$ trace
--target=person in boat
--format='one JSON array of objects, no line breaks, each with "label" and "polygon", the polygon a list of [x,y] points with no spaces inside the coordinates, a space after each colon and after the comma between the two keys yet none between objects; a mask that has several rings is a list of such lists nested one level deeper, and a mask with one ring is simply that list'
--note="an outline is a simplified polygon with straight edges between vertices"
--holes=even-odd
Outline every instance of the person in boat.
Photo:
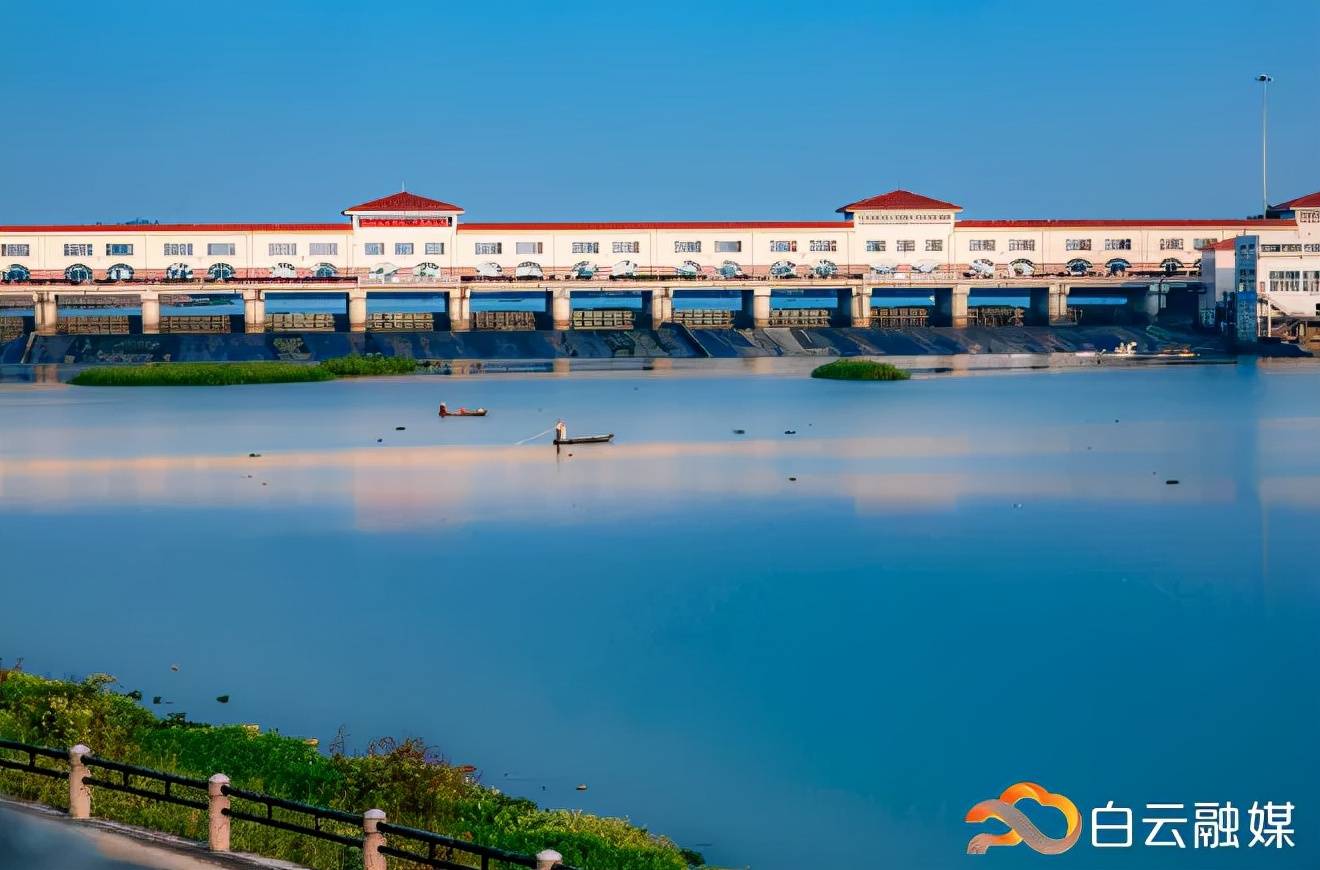
[{"label": "person in boat", "polygon": [[486,412],[484,408],[469,409],[464,406],[454,410],[449,410],[445,402],[441,402],[439,406],[438,416],[442,417],[453,416],[485,416]]},{"label": "person in boat", "polygon": [[561,419],[556,422],[554,429],[555,433],[555,442],[561,442],[567,440],[567,430],[565,422]]}]

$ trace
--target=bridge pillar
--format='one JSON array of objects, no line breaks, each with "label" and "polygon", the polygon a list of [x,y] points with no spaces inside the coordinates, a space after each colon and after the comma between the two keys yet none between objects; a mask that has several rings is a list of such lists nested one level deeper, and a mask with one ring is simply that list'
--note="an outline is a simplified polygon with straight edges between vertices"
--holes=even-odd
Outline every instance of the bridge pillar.
[{"label": "bridge pillar", "polygon": [[771,287],[766,286],[741,290],[741,311],[740,326],[744,328],[748,327],[762,329],[768,327],[770,322],[771,300]]},{"label": "bridge pillar", "polygon": [[248,288],[243,290],[244,312],[244,333],[265,333],[265,306],[264,291],[259,288]]},{"label": "bridge pillar", "polygon": [[571,291],[567,288],[557,288],[547,292],[549,296],[549,305],[553,329],[559,331],[568,330],[572,324],[572,312]]},{"label": "bridge pillar", "polygon": [[1162,306],[1163,295],[1159,284],[1152,284],[1143,289],[1128,289],[1126,309],[1133,320],[1140,323],[1150,323],[1158,316]]},{"label": "bridge pillar", "polygon": [[671,290],[667,288],[655,288],[649,292],[650,328],[657,328],[663,324],[672,321],[673,317]]},{"label": "bridge pillar", "polygon": [[447,290],[446,313],[449,320],[449,330],[456,332],[463,332],[471,329],[470,291],[460,287],[454,287]]},{"label": "bridge pillar", "polygon": [[1030,306],[1028,322],[1034,325],[1057,325],[1070,323],[1068,316],[1068,301],[1069,289],[1067,285],[1062,283],[1056,283],[1030,289]]},{"label": "bridge pillar", "polygon": [[968,325],[968,304],[971,288],[969,284],[958,284],[946,289],[938,289],[934,290],[936,325],[963,328]]},{"label": "bridge pillar", "polygon": [[37,334],[44,336],[52,336],[58,333],[58,308],[56,292],[52,290],[33,291],[35,325]]},{"label": "bridge pillar", "polygon": [[160,307],[159,294],[154,292],[149,293],[145,292],[140,294],[141,321],[143,334],[158,334],[160,330]]},{"label": "bridge pillar", "polygon": [[850,292],[852,305],[851,316],[851,326],[858,328],[869,328],[872,314],[872,288],[864,285],[857,285],[852,287]]},{"label": "bridge pillar", "polygon": [[360,287],[350,290],[347,294],[347,307],[349,332],[365,332],[367,327],[367,288]]}]

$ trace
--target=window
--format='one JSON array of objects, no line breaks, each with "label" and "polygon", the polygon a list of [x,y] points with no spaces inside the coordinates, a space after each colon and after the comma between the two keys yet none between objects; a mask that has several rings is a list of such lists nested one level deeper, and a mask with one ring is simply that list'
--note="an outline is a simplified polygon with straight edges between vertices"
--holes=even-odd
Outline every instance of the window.
[{"label": "window", "polygon": [[1034,251],[1036,248],[1035,239],[1010,239],[1008,246],[1009,251]]},{"label": "window", "polygon": [[640,253],[640,243],[635,241],[616,241],[612,243],[612,250],[614,254],[627,253]]},{"label": "window", "polygon": [[720,253],[738,253],[742,251],[742,245],[741,241],[715,241],[715,252]]},{"label": "window", "polygon": [[543,253],[543,242],[515,242],[516,253],[520,255],[538,255]]},{"label": "window", "polygon": [[797,252],[797,245],[796,241],[771,241],[770,246],[771,252],[780,253]]},{"label": "window", "polygon": [[701,241],[675,241],[674,248],[675,253],[701,253]]},{"label": "window", "polygon": [[92,256],[93,244],[64,244],[63,247],[64,256],[69,257],[81,257]]},{"label": "window", "polygon": [[1183,250],[1183,238],[1162,238],[1160,241],[1160,250]]},{"label": "window", "polygon": [[106,256],[118,256],[131,255],[133,252],[133,245],[128,243],[108,243],[106,246]]},{"label": "window", "polygon": [[995,251],[995,240],[989,239],[973,239],[969,241],[969,250],[974,252],[979,251]]},{"label": "window", "polygon": [[384,252],[384,243],[374,242],[369,242],[364,244],[364,251],[366,256],[383,256]]},{"label": "window", "polygon": [[1295,292],[1300,290],[1301,282],[1301,273],[1297,271],[1269,271],[1269,292]]},{"label": "window", "polygon": [[1105,246],[1105,250],[1130,250],[1132,247],[1132,240],[1128,238],[1117,239],[1112,238],[1106,239]]},{"label": "window", "polygon": [[331,242],[314,242],[309,244],[309,253],[312,255],[338,255],[338,244]]},{"label": "window", "polygon": [[866,252],[882,252],[886,251],[886,242],[882,240],[868,240],[866,243]]},{"label": "window", "polygon": [[1219,241],[1217,238],[1211,237],[1209,238],[1199,238],[1193,239],[1193,249],[1197,250],[1201,250],[1212,246]]},{"label": "window", "polygon": [[164,255],[169,256],[192,256],[193,252],[193,245],[190,243],[164,243],[163,248]]},{"label": "window", "polygon": [[0,255],[7,256],[20,256],[24,257],[29,256],[30,248],[29,244],[24,243],[22,244],[5,244],[0,247]]},{"label": "window", "polygon": [[1309,223],[1320,222],[1320,211],[1310,210],[1302,210],[1296,212],[1298,222]]},{"label": "window", "polygon": [[833,252],[837,251],[837,240],[810,240],[809,247],[811,252]]},{"label": "window", "polygon": [[289,256],[296,255],[297,243],[286,242],[282,243],[268,243],[268,256]]},{"label": "window", "polygon": [[903,252],[911,252],[915,251],[915,240],[898,240],[896,243],[896,251]]},{"label": "window", "polygon": [[445,246],[443,242],[428,242],[424,244],[424,252],[428,255],[443,255]]},{"label": "window", "polygon": [[207,248],[208,255],[213,256],[233,256],[235,253],[235,243],[208,243]]},{"label": "window", "polygon": [[939,239],[927,239],[924,247],[926,252],[939,252],[943,250],[943,240]]},{"label": "window", "polygon": [[396,242],[394,246],[394,252],[396,256],[411,256],[414,252],[414,244],[410,242]]},{"label": "window", "polygon": [[1072,251],[1091,250],[1091,239],[1067,239],[1065,246],[1066,250]]},{"label": "window", "polygon": [[574,254],[599,254],[599,242],[573,242],[571,246],[571,252]]},{"label": "window", "polygon": [[502,254],[502,243],[496,242],[477,242],[474,247],[476,255],[498,255]]},{"label": "window", "polygon": [[1320,292],[1320,270],[1302,271],[1302,292],[1311,293],[1316,293]]}]

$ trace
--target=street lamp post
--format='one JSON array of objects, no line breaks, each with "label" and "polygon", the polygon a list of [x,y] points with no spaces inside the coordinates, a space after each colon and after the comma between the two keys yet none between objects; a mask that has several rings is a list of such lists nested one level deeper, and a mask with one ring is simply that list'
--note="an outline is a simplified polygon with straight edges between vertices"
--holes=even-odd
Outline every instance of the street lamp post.
[{"label": "street lamp post", "polygon": [[1273,80],[1269,74],[1260,74],[1255,78],[1262,86],[1262,118],[1261,141],[1262,175],[1262,218],[1268,212],[1267,151],[1268,117],[1268,86]]}]

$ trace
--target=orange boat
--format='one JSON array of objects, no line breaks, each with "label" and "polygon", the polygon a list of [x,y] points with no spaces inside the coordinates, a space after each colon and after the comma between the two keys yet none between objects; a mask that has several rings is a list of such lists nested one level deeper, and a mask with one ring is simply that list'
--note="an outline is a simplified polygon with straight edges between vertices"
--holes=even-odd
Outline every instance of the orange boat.
[{"label": "orange boat", "polygon": [[463,407],[453,410],[449,410],[443,401],[439,406],[438,416],[443,417],[453,416],[472,417],[483,417],[487,415],[487,410],[483,408],[470,409]]}]

